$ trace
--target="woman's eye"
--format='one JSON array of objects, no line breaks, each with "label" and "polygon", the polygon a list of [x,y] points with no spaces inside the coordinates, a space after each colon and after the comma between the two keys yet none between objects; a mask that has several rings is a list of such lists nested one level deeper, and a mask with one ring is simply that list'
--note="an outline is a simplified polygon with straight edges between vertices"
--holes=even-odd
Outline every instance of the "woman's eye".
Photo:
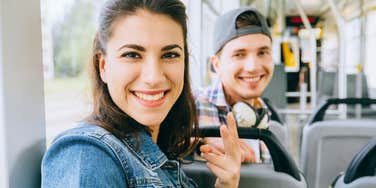
[{"label": "woman's eye", "polygon": [[169,52],[164,54],[163,53],[162,58],[172,59],[177,58],[179,58],[181,55],[179,53],[173,52]]},{"label": "woman's eye", "polygon": [[140,54],[139,54],[135,52],[127,52],[123,54],[122,53],[121,57],[130,58],[132,59],[141,58]]}]

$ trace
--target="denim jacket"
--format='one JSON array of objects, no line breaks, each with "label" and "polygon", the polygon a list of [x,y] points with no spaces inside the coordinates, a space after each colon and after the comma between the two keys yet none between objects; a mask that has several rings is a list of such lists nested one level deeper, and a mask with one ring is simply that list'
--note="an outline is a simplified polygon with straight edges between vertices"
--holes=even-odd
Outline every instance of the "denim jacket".
[{"label": "denim jacket", "polygon": [[136,138],[129,136],[121,140],[99,126],[95,126],[86,124],[82,124],[81,126],[67,131],[57,137],[44,156],[42,163],[42,187],[51,187],[56,188],[65,187],[103,187],[107,188],[116,187],[142,187],[146,188],[151,187],[197,187],[193,180],[186,176],[181,169],[180,164],[177,160],[169,160],[166,156],[152,140],[150,136],[145,132],[141,132],[139,138],[140,142],[137,148]]}]

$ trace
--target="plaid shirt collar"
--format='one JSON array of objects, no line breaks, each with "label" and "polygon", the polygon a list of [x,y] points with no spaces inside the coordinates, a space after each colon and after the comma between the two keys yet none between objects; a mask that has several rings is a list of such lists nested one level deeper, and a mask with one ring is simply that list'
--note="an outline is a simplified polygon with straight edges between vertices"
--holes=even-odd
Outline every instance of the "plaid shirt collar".
[{"label": "plaid shirt collar", "polygon": [[225,96],[223,89],[223,86],[220,80],[218,79],[215,81],[214,81],[208,89],[206,95],[209,102],[220,108],[226,108],[228,111],[230,108],[231,107],[227,104]]}]

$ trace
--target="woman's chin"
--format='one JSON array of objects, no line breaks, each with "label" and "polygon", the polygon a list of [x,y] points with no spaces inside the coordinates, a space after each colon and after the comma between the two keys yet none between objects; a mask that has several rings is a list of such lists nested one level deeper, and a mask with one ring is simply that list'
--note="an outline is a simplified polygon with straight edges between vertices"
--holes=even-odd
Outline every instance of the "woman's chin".
[{"label": "woman's chin", "polygon": [[159,126],[162,122],[164,120],[165,116],[161,117],[160,113],[158,116],[159,117],[153,117],[153,115],[149,115],[145,114],[140,117],[133,117],[133,119],[134,119],[141,124],[147,127],[151,127],[150,128],[157,126],[159,127]]}]

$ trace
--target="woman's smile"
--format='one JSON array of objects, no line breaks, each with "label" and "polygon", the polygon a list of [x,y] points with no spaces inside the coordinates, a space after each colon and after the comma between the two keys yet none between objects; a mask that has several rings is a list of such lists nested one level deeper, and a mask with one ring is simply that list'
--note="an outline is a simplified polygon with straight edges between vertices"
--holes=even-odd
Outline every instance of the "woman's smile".
[{"label": "woman's smile", "polygon": [[163,104],[166,98],[167,97],[165,97],[169,90],[156,90],[152,91],[148,90],[139,90],[130,92],[137,98],[140,103],[146,107],[152,108],[157,107]]}]

